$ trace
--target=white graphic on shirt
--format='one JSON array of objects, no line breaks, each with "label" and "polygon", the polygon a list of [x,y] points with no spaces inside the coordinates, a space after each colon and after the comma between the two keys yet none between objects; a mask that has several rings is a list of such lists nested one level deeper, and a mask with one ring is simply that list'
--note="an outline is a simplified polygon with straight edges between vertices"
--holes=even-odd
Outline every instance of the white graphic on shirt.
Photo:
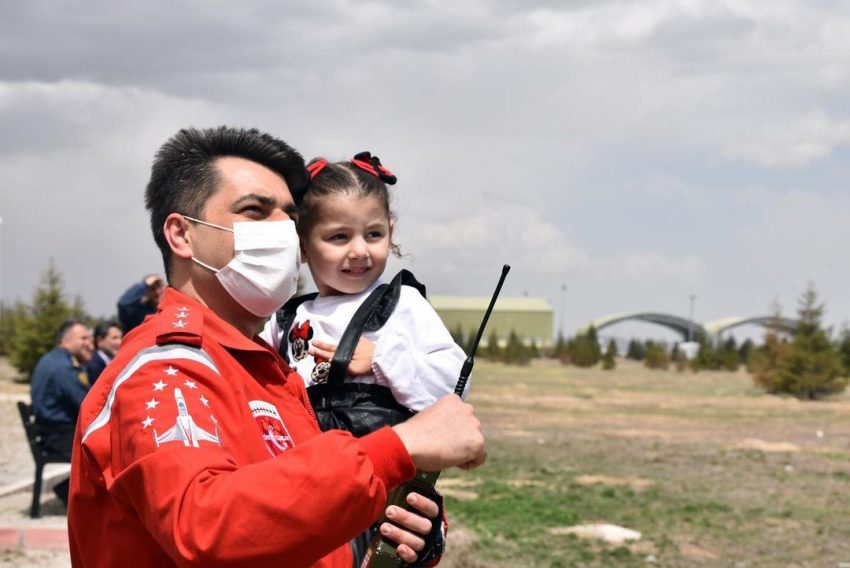
[{"label": "white graphic on shirt", "polygon": [[177,321],[172,323],[173,327],[178,328],[185,328],[187,325],[185,321],[181,319]]},{"label": "white graphic on shirt", "polygon": [[144,421],[142,421],[143,429],[147,429],[150,425],[151,426],[154,419],[152,418],[148,415]]},{"label": "white graphic on shirt", "polygon": [[161,391],[165,389],[166,383],[165,383],[160,379],[158,382],[153,384],[154,390],[157,391]]},{"label": "white graphic on shirt", "polygon": [[191,389],[196,389],[197,387],[195,382],[190,380],[186,380],[184,383],[184,384],[188,389],[193,390]]},{"label": "white graphic on shirt", "polygon": [[262,437],[270,454],[274,456],[278,455],[294,446],[292,438],[287,430],[280,414],[275,406],[270,403],[259,400],[249,401],[249,406],[254,417],[260,429]]},{"label": "white graphic on shirt", "polygon": [[153,397],[150,401],[146,402],[146,409],[155,409],[158,404],[161,404],[154,398]]},{"label": "white graphic on shirt", "polygon": [[199,441],[206,441],[221,445],[217,426],[215,434],[207,432],[198,426],[188,411],[186,401],[179,387],[174,387],[174,393],[175,401],[177,405],[178,413],[175,424],[171,429],[160,435],[154,430],[154,440],[157,447],[164,443],[175,441],[181,441],[186,446],[199,447]]},{"label": "white graphic on shirt", "polygon": [[175,376],[178,372],[178,370],[169,365],[169,367],[164,371],[167,375],[171,376]]}]

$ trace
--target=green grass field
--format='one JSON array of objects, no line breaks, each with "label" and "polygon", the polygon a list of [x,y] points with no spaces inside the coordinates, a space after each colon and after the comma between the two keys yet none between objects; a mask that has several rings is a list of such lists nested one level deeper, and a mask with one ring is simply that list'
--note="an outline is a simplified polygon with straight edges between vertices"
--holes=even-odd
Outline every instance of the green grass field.
[{"label": "green grass field", "polygon": [[[761,394],[746,373],[653,371],[621,359],[615,371],[583,370],[543,360],[524,368],[477,362],[471,399],[488,435],[488,462],[478,470],[444,472],[438,487],[446,494],[451,528],[446,566],[733,566],[850,566],[850,396],[844,395],[826,401],[810,402]],[[562,533],[567,526],[604,521],[642,532],[642,539],[618,547]]]}]

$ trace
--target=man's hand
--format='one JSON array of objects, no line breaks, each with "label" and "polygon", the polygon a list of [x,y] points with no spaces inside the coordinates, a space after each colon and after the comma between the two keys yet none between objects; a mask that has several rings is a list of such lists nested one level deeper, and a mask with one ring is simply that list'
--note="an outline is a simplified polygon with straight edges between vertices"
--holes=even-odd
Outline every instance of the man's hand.
[{"label": "man's hand", "polygon": [[150,304],[156,306],[160,299],[164,290],[164,279],[160,276],[156,274],[149,274],[144,279],[144,283],[147,289],[142,299],[142,303]]},{"label": "man's hand", "polygon": [[457,466],[466,469],[474,468],[484,463],[486,456],[485,443],[479,420],[475,417],[473,407],[454,394],[445,396],[426,409],[393,428],[401,439],[417,468],[424,471],[439,471]]},{"label": "man's hand", "polygon": [[[371,373],[371,362],[375,347],[374,343],[360,336],[360,338],[348,366],[348,373],[352,375],[364,375]],[[311,346],[307,352],[314,357],[320,357],[328,361],[332,360],[338,345],[317,341],[312,341]]]},{"label": "man's hand", "polygon": [[[382,524],[379,529],[383,536],[397,543],[397,548],[396,552],[401,559],[408,563],[414,562],[424,547],[425,543],[424,537],[431,531],[433,521],[439,513],[438,505],[432,500],[417,493],[410,493],[407,498],[407,503],[417,510],[415,511],[406,510],[392,505],[386,508],[386,515],[389,521]],[[392,523],[397,523],[400,527]]]}]

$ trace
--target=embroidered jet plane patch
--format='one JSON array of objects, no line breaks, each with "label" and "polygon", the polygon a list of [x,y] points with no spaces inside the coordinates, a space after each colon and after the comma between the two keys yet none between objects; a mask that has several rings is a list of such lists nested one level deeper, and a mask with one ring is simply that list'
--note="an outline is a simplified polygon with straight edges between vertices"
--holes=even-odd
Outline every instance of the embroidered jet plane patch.
[{"label": "embroidered jet plane patch", "polygon": [[[222,446],[216,418],[209,413],[209,421],[214,425],[214,433],[199,426],[194,416],[190,412],[186,396],[192,396],[193,401],[198,400],[205,411],[209,412],[209,401],[201,392],[196,382],[179,376],[178,370],[170,365],[164,372],[166,376],[153,383],[153,396],[145,404],[148,414],[141,424],[143,430],[151,429],[156,448],[168,442],[182,442],[185,447],[200,447],[199,442],[208,442]],[[160,434],[154,426],[154,422],[161,423],[163,420],[167,429]],[[162,415],[168,416],[171,409],[176,409],[173,423]],[[168,395],[173,395],[173,406]],[[197,403],[193,402],[193,407],[200,407]],[[174,425],[168,429],[169,423]]]},{"label": "embroidered jet plane patch", "polygon": [[164,443],[175,441],[182,441],[185,446],[199,447],[199,441],[206,441],[221,445],[217,426],[214,434],[207,432],[198,426],[189,412],[185,399],[180,388],[175,386],[174,391],[174,396],[178,411],[174,426],[159,436],[154,428],[153,432],[155,443],[157,447]]}]

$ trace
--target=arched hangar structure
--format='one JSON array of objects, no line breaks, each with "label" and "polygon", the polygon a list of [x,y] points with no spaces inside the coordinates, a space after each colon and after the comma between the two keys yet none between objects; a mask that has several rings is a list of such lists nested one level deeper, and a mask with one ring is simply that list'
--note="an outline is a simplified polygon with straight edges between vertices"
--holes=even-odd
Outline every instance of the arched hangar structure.
[{"label": "arched hangar structure", "polygon": [[685,318],[668,314],[649,312],[635,312],[605,316],[595,319],[581,327],[577,332],[584,333],[592,326],[598,331],[612,325],[626,321],[638,321],[660,325],[679,333],[684,341],[697,339],[706,335],[706,329],[700,324]]},{"label": "arched hangar structure", "polygon": [[785,333],[794,334],[797,328],[797,321],[793,319],[773,316],[756,316],[754,317],[729,317],[716,320],[706,323],[704,326],[710,337],[716,338],[725,332],[739,326],[748,324],[757,325],[767,328],[773,328]]}]

